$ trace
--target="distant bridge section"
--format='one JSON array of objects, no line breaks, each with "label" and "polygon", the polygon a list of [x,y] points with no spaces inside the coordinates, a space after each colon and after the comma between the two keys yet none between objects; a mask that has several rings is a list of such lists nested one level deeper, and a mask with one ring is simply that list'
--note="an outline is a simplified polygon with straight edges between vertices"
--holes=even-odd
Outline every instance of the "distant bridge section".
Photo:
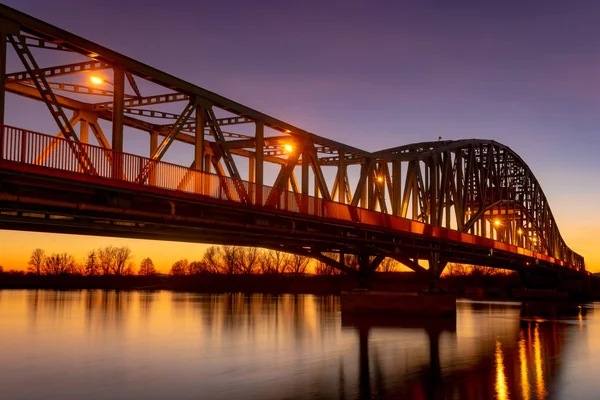
[{"label": "distant bridge section", "polygon": [[[508,147],[493,141],[477,139],[420,143],[370,153],[314,134],[206,90],[0,4],[0,227],[5,228],[268,247],[310,256],[350,273],[357,272],[343,263],[345,253],[357,255],[360,274],[371,274],[385,257],[391,257],[418,272],[437,279],[449,261],[520,270],[530,269],[585,274],[584,259],[565,244],[540,184],[522,159]],[[25,118],[6,114],[6,103],[14,95],[30,99],[47,107],[46,116],[35,109]],[[16,57],[23,69],[6,72],[7,57]],[[129,135],[148,138],[143,148],[123,139]],[[27,130],[36,121],[47,121],[47,128]],[[69,61],[55,66],[56,55],[66,55]],[[57,135],[36,133],[54,129]]]}]

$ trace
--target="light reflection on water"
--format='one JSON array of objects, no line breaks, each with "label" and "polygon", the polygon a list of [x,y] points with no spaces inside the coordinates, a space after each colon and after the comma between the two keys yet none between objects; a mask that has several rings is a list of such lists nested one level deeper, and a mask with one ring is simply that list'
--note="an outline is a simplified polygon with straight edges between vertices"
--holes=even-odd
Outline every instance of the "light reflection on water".
[{"label": "light reflection on water", "polygon": [[96,291],[0,291],[0,398],[13,399],[180,399],[294,399],[298,398],[345,399],[492,399],[597,398],[600,367],[599,318],[592,305],[562,313],[552,309],[552,316],[537,317],[538,309],[511,304],[458,302],[457,320],[424,320],[342,317],[337,296],[211,295],[163,292],[120,292]]}]

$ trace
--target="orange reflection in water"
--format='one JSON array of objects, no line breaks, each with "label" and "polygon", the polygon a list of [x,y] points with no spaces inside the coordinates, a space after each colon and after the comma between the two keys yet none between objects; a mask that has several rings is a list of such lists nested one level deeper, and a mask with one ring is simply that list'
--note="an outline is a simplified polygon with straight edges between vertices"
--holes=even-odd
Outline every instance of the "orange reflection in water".
[{"label": "orange reflection in water", "polygon": [[523,331],[521,331],[519,341],[519,354],[521,373],[521,382],[522,396],[524,400],[529,400],[530,396],[529,370],[528,366],[527,355],[527,348],[525,338]]},{"label": "orange reflection in water", "polygon": [[544,378],[543,364],[541,343],[539,329],[539,323],[536,323],[534,330],[534,357],[536,376],[536,383],[537,399],[545,399],[547,395]]},{"label": "orange reflection in water", "polygon": [[505,373],[504,358],[500,341],[496,341],[495,359],[496,369],[496,382],[495,386],[497,399],[504,400],[508,399],[508,391],[506,377]]}]

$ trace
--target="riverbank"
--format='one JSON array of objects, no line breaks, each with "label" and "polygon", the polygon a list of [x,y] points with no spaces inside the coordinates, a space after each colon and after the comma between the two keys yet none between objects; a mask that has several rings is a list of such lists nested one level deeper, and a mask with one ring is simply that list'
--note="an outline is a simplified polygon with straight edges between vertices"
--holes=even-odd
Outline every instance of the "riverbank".
[{"label": "riverbank", "polygon": [[[71,275],[55,276],[45,276],[0,274],[0,289],[50,289],[63,290],[86,289],[125,290],[166,290],[211,293],[239,292],[246,293],[259,293],[326,294],[338,294],[358,287],[357,281],[351,277],[343,275],[331,276],[293,275],[235,275],[203,274],[184,276],[157,275],[153,276],[75,276]],[[471,276],[449,277],[441,279],[440,288],[445,291],[455,293],[460,296],[502,299],[510,298],[514,289],[523,288],[517,275],[500,275],[498,276]],[[376,273],[368,288],[373,290],[386,291],[419,291],[429,288],[429,282],[425,279],[419,278],[413,273]]]}]

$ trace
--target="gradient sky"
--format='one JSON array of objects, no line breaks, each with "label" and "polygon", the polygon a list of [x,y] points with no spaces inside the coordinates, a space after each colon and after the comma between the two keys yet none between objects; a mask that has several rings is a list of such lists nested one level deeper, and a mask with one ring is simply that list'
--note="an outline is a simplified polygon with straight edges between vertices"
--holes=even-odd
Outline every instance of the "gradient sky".
[{"label": "gradient sky", "polygon": [[[600,169],[598,128],[600,124],[600,1],[559,0],[315,1],[147,1],[5,0],[5,4],[278,118],[323,136],[371,151],[414,142],[437,139],[486,138],[506,144],[523,157],[540,181],[567,244],[585,257],[588,270],[600,271],[600,252],[595,245],[600,234],[600,212],[596,206],[600,195],[597,179]],[[199,245],[0,231],[0,265],[23,268],[33,247],[83,254],[87,249],[107,244],[130,245],[138,261],[147,254],[154,257],[164,272],[177,258],[198,258],[204,248]]]}]

